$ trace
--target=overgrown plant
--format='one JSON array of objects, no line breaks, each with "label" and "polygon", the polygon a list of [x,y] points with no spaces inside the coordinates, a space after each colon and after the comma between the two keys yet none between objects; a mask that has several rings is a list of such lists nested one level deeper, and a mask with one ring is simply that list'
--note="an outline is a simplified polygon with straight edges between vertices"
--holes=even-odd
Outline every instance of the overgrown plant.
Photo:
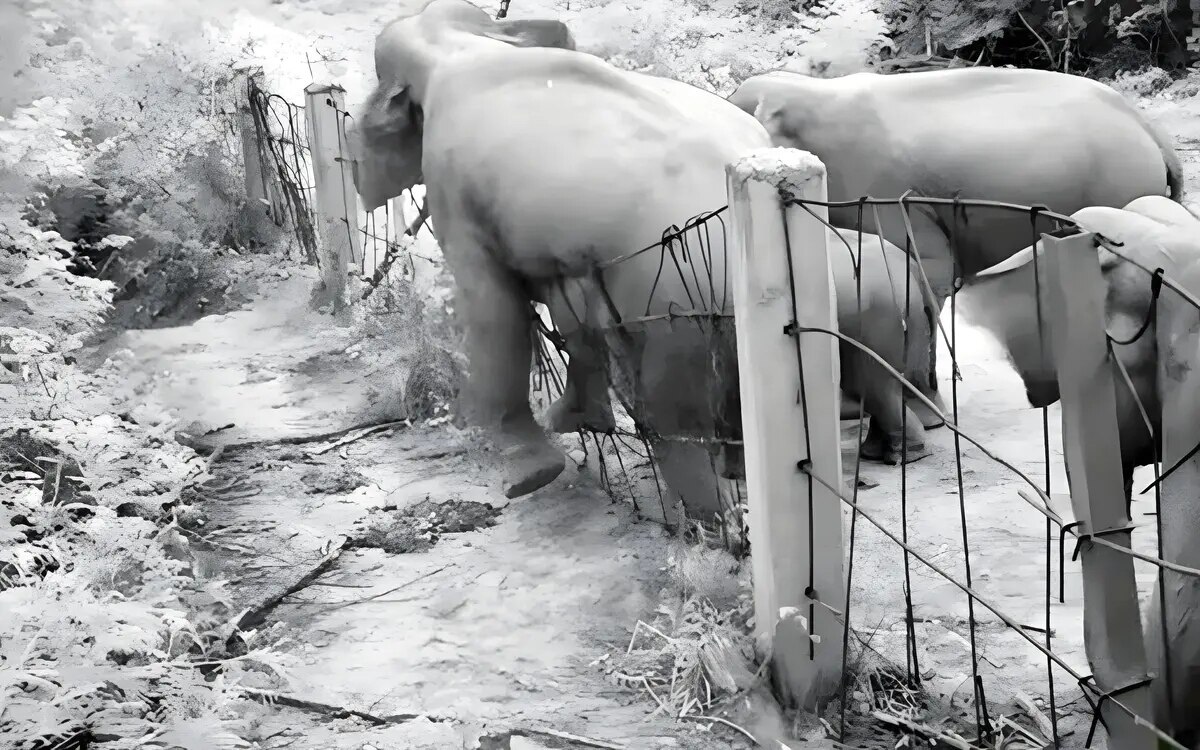
[{"label": "overgrown plant", "polygon": [[[18,103],[3,132],[5,145],[0,163],[5,191],[31,197],[25,217],[39,229],[56,231],[73,247],[72,272],[114,281],[120,322],[134,326],[154,325],[165,300],[197,288],[196,298],[207,297],[209,309],[219,307],[228,285],[210,264],[179,262],[180,255],[211,255],[217,248],[230,247],[243,251],[263,242],[279,242],[256,206],[246,206],[235,126],[238,99],[245,94],[240,62],[252,52],[236,35],[212,22],[220,15],[198,13],[196,4],[145,11],[150,23],[132,3],[45,2],[41,0],[20,0],[30,21],[16,45],[26,53],[18,76],[38,98]],[[203,273],[164,282],[160,280],[190,266]],[[118,246],[103,241],[112,235],[130,238]]]},{"label": "overgrown plant", "polygon": [[668,560],[668,580],[652,622],[637,621],[625,653],[606,654],[597,662],[613,682],[641,691],[655,704],[654,713],[663,712],[674,717],[712,717],[728,706],[732,700],[753,688],[762,676],[754,664],[753,639],[750,632],[752,605],[747,569],[722,548],[720,540],[697,530],[695,543],[678,542],[672,547]]}]

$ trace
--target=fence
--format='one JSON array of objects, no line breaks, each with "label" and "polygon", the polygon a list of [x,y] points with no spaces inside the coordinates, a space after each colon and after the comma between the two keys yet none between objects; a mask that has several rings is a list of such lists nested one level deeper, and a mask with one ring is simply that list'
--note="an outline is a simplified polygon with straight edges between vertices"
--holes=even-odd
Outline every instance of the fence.
[{"label": "fence", "polygon": [[[262,89],[256,77],[250,76],[247,83],[247,106],[243,114],[242,137],[248,199],[262,204],[276,225],[290,230],[307,260],[321,268],[326,292],[325,300],[336,311],[346,307],[346,271],[354,271],[368,281],[362,297],[366,299],[380,284],[388,285],[397,276],[410,279],[416,272],[415,259],[420,258],[407,247],[406,239],[417,235],[429,216],[412,192],[371,213],[361,211],[352,178],[352,159],[347,146],[347,129],[352,119],[344,104],[345,90],[336,85],[312,84],[305,89],[305,104],[299,105]],[[405,223],[405,204],[416,207],[413,223]]]},{"label": "fence", "polygon": [[[1194,525],[1185,499],[1198,480],[1196,420],[1167,420],[1155,431],[1156,414],[1196,414],[1188,366],[1198,360],[1196,279],[1182,268],[1177,279],[1124,254],[1123,261],[1144,271],[1153,299],[1160,404],[1143,404],[1119,358],[1104,330],[1104,286],[1091,235],[1050,212],[992,202],[908,197],[833,203],[826,200],[823,165],[802,152],[773,150],[730,166],[729,204],[665,231],[660,242],[597,269],[592,278],[563,283],[549,322],[538,309],[532,390],[552,400],[563,396],[569,374],[568,339],[583,326],[571,301],[587,300],[607,313],[605,375],[624,408],[614,430],[579,429],[580,451],[597,459],[602,482],[615,499],[656,493],[663,521],[678,521],[680,505],[716,520],[734,550],[752,546],[757,636],[772,663],[775,685],[786,702],[810,706],[835,699],[840,709],[835,736],[845,743],[855,738],[854,689],[846,678],[849,654],[873,649],[854,626],[856,565],[867,564],[858,549],[865,521],[902,553],[902,673],[876,678],[863,702],[876,715],[875,694],[913,689],[926,680],[914,581],[920,569],[947,582],[965,600],[975,738],[920,725],[914,705],[883,715],[907,734],[950,747],[990,747],[1015,735],[1059,748],[1071,730],[1060,728],[1062,675],[1074,681],[1090,708],[1086,743],[1103,724],[1113,747],[1183,746],[1151,722],[1151,691],[1172,717],[1186,717],[1186,674],[1171,675],[1170,665],[1200,663],[1178,618],[1192,606],[1197,573],[1187,534]],[[1043,482],[1038,483],[961,427],[957,379],[950,378],[953,473],[964,577],[960,579],[936,562],[911,523],[915,500],[929,502],[929,488],[912,491],[910,410],[900,407],[898,531],[879,520],[888,513],[860,500],[862,450],[855,450],[849,488],[844,487],[840,403],[848,352],[885,372],[915,401],[937,410],[908,361],[928,339],[942,339],[958,372],[957,285],[949,296],[950,326],[898,313],[899,368],[863,343],[864,331],[841,333],[835,285],[847,253],[854,271],[857,313],[861,321],[863,269],[864,220],[885,210],[905,220],[903,310],[931,290],[908,215],[913,206],[940,213],[953,238],[962,211],[1018,211],[1030,217],[1030,244],[1045,232],[1046,263],[1033,262],[1039,341],[1057,357],[1070,496],[1052,491],[1050,411],[1041,409]],[[417,233],[428,215],[410,194],[417,217],[409,224],[396,202],[371,216],[359,211],[345,146],[349,117],[339,87],[309,86],[304,106],[293,105],[250,82],[244,130],[248,196],[264,203],[275,222],[292,230],[307,258],[321,265],[333,307],[344,306],[345,269],[354,268],[374,286],[388,281],[395,261],[410,275],[416,267],[404,239]],[[1042,625],[1028,625],[981,591],[971,563],[988,557],[970,538],[963,442],[1029,486],[1020,496],[1044,522]],[[978,620],[987,613],[1045,660],[1047,712],[1028,707],[1036,727],[1019,727],[989,704]],[[1153,483],[1158,547],[1152,555],[1132,550],[1130,512],[1122,498],[1115,400],[1130,392],[1150,433],[1160,432],[1162,479]],[[1053,540],[1059,539],[1058,602],[1066,602],[1064,546],[1068,533],[1077,539],[1072,559],[1082,558],[1084,642],[1093,677],[1054,650]],[[1138,614],[1134,559],[1158,569],[1149,655]],[[670,378],[647,341],[671,341],[685,357],[688,378]],[[707,405],[683,422],[658,406],[689,400]],[[849,233],[830,234],[830,212],[858,214]],[[613,291],[636,287],[645,300],[613,302]],[[865,420],[860,402],[854,440],[861,445]],[[1054,293],[1043,310],[1042,285]],[[1185,738],[1186,722],[1168,728]]]},{"label": "fence", "polygon": [[[738,342],[758,632],[773,643],[776,682],[800,704],[837,694],[841,708],[839,736],[848,740],[846,662],[849,649],[859,519],[867,521],[903,551],[904,681],[917,686],[922,681],[913,597],[913,560],[966,595],[976,739],[929,731],[923,739],[960,747],[992,746],[1008,724],[989,714],[978,643],[978,612],[988,612],[1046,659],[1049,716],[1042,723],[1044,745],[1062,746],[1054,671],[1074,679],[1091,708],[1087,745],[1101,722],[1109,734],[1109,747],[1184,746],[1153,723],[1151,690],[1157,694],[1158,719],[1172,718],[1178,738],[1194,732],[1186,667],[1199,662],[1187,634],[1186,617],[1195,604],[1199,571],[1180,563],[1196,556],[1187,538],[1195,526],[1196,389],[1188,374],[1199,357],[1195,272],[1172,281],[1169,253],[1148,260],[1051,212],[993,202],[909,197],[831,203],[824,196],[824,166],[808,155],[780,150],[755,155],[729,168],[737,283]],[[1045,258],[1031,263],[1039,345],[1055,352],[1070,496],[1050,493],[1050,419],[1042,409],[1042,441],[1046,472],[1042,485],[961,429],[957,380],[951,379],[951,412],[945,421],[954,436],[955,474],[965,576],[961,581],[931,560],[910,535],[909,464],[900,461],[900,531],[889,529],[860,501],[857,460],[849,490],[843,488],[836,425],[831,414],[841,384],[829,348],[866,356],[903,386],[910,398],[934,406],[894,365],[839,328],[827,288],[833,254],[851,254],[861,312],[864,269],[862,217],[883,205],[902,214],[907,239],[904,296],[920,295],[925,278],[909,214],[914,207],[946,213],[952,241],[962,211],[1015,211],[1064,230],[1041,235]],[[972,575],[972,551],[963,476],[963,440],[1017,475],[1030,488],[1020,495],[1045,521],[1044,628],[1023,625],[980,591]],[[1116,348],[1134,346],[1156,321],[1162,423],[1162,474],[1153,484],[1159,534],[1154,555],[1132,550],[1130,510],[1125,501],[1117,417],[1118,393],[1137,404],[1134,413],[1155,440],[1159,404],[1145,403]],[[1051,547],[1055,526],[1061,543],[1071,533],[1082,562],[1084,641],[1094,675],[1085,675],[1051,648]],[[1096,243],[1144,276],[1142,327],[1124,341],[1106,333],[1105,284],[1131,282],[1101,272]],[[1139,612],[1134,559],[1157,567],[1157,584],[1149,622],[1154,670],[1149,668]],[[858,212],[857,243],[832,233],[828,213]],[[957,285],[950,297],[949,351],[957,366]],[[841,548],[841,527],[831,511],[840,504],[850,509],[848,548]],[[781,362],[786,346],[795,346],[791,364],[767,374],[767,363]],[[912,350],[907,339],[918,334],[909,320],[903,331],[905,358]],[[893,720],[917,731],[911,716],[892,716]],[[1037,221],[1031,221],[1031,244],[1039,239]],[[910,431],[901,429],[905,451]],[[1128,442],[1132,427],[1120,425]]]}]

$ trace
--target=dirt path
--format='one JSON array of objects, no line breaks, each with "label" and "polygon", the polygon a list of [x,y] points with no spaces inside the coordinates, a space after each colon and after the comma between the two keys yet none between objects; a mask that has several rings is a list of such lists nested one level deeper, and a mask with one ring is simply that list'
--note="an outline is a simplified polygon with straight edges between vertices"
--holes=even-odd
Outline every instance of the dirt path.
[{"label": "dirt path", "polygon": [[282,628],[294,641],[293,695],[309,702],[359,711],[380,719],[330,719],[319,712],[285,708],[262,714],[261,737],[275,735],[264,747],[353,748],[470,748],[481,735],[509,748],[507,730],[532,733],[511,741],[511,747],[575,747],[533,730],[572,733],[632,747],[744,747],[730,730],[646,718],[649,708],[631,689],[613,684],[590,662],[626,645],[634,622],[652,617],[662,585],[669,543],[660,525],[637,520],[629,505],[612,503],[592,477],[573,466],[546,491],[509,503],[500,493],[490,459],[451,427],[393,427],[353,442],[277,442],[344,428],[374,418],[370,384],[379,385],[380,372],[348,357],[352,332],[304,309],[306,279],[291,279],[251,309],[203,319],[188,327],[127,333],[116,345],[130,349],[144,374],[134,391],[171,409],[197,434],[232,424],[200,442],[277,441],[224,451],[216,460],[203,507],[209,518],[206,536],[218,544],[206,558],[207,575],[229,579],[237,606],[258,611],[304,580],[304,586],[246,626]]}]

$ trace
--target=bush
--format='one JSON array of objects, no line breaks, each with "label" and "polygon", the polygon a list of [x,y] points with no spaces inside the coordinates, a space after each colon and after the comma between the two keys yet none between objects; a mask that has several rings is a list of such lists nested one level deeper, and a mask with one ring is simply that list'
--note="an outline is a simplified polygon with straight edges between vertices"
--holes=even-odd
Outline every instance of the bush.
[{"label": "bush", "polygon": [[[250,51],[228,30],[203,19],[216,18],[210,3],[175,5],[145,12],[153,27],[136,20],[132,2],[95,4],[78,0],[51,3],[23,0],[21,6],[38,25],[7,30],[18,50],[29,50],[18,76],[40,98],[17,107],[1,136],[6,147],[0,154],[0,172],[10,195],[30,196],[26,218],[40,229],[56,231],[72,245],[71,271],[114,281],[119,300],[138,297],[135,307],[159,308],[171,302],[146,296],[158,293],[176,296],[189,279],[152,280],[182,269],[209,270],[211,264],[179,262],[181,253],[211,254],[217,246],[248,248],[280,242],[244,198],[240,145],[235,126],[237,106],[246,91],[237,65]],[[208,297],[224,280],[190,277],[195,290],[181,296]],[[117,247],[104,239],[114,234],[133,239]],[[138,324],[135,314],[127,322]]]},{"label": "bush", "polygon": [[1153,64],[1177,71],[1186,66],[1188,57],[1185,41],[1191,22],[1187,4],[1169,0],[1143,5],[1127,15],[1118,0],[1098,0],[1094,3],[1072,3],[1065,6],[1051,0],[985,0],[963,4],[952,0],[883,0],[882,9],[887,16],[898,57],[911,57],[932,54],[957,56],[991,65],[1010,65],[1083,73],[1103,79],[1124,71],[1137,71]]}]

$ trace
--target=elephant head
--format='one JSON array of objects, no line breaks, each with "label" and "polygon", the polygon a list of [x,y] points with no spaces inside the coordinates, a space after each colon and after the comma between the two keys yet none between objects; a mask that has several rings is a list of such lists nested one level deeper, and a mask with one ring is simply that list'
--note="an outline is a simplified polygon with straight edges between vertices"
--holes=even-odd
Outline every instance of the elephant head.
[{"label": "elephant head", "polygon": [[552,20],[495,21],[485,12],[465,0],[431,0],[416,13],[394,20],[375,39],[375,62],[377,85],[367,100],[357,128],[348,134],[354,156],[353,177],[366,210],[373,210],[422,180],[423,105],[434,68],[452,59],[492,45],[505,44],[520,47],[551,47],[574,50],[574,39],[565,24]]},{"label": "elephant head", "polygon": [[[1143,270],[1123,260],[1123,256],[1136,259],[1142,266],[1171,268],[1172,259],[1195,254],[1193,232],[1200,226],[1187,210],[1165,197],[1145,196],[1120,209],[1097,206],[1082,209],[1071,215],[1082,231],[1091,231],[1122,245],[1119,254],[1101,246],[1096,249],[1105,285],[1105,322],[1108,333],[1118,339],[1130,338],[1144,324],[1153,302],[1149,278]],[[978,274],[968,287],[968,315],[997,336],[1024,382],[1031,406],[1044,407],[1059,399],[1055,353],[1049,339],[1050,293],[1043,243],[1039,243]],[[1119,354],[1137,370],[1153,364],[1154,351],[1141,351],[1152,344],[1153,336],[1143,336],[1135,343],[1121,349]]]}]

